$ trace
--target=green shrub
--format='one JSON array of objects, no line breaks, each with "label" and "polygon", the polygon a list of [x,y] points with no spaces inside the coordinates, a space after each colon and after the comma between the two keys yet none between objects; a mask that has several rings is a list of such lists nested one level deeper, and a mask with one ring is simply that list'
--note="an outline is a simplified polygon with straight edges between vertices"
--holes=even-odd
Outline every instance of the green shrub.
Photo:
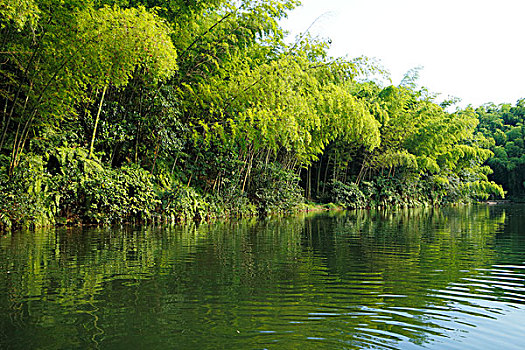
[{"label": "green shrub", "polygon": [[48,171],[54,174],[52,178],[57,196],[60,222],[65,223],[85,223],[104,224],[128,222],[146,222],[151,220],[157,207],[160,203],[157,197],[154,182],[154,176],[147,171],[135,165],[125,166],[121,168],[113,169],[103,164],[96,159],[89,159],[87,151],[81,148],[60,147],[47,155]]},{"label": "green shrub", "polygon": [[235,187],[228,187],[220,194],[214,194],[207,197],[207,199],[210,204],[210,215],[214,217],[244,217],[255,216],[257,213],[257,206],[251,202],[246,193]]},{"label": "green shrub", "polygon": [[209,205],[203,197],[192,188],[178,181],[174,181],[172,188],[161,193],[160,198],[161,205],[160,210],[162,215],[166,217],[171,221],[191,220],[196,219],[201,219],[209,215]]},{"label": "green shrub", "polygon": [[247,191],[249,197],[257,208],[258,212],[263,215],[273,212],[283,212],[288,211],[304,201],[302,194],[302,189],[299,185],[299,177],[292,171],[283,169],[281,165],[277,163],[271,163],[267,164],[259,163],[253,170],[252,179]]},{"label": "green shrub", "polygon": [[157,206],[160,202],[157,197],[153,180],[155,179],[149,172],[136,166],[126,166],[119,169],[104,169],[100,172],[93,173],[82,180],[79,195],[86,199],[83,208],[85,210],[84,215],[87,221],[98,223],[127,222],[147,222],[152,218]]},{"label": "green shrub", "polygon": [[8,158],[3,156],[0,163],[4,165],[0,170],[0,191],[2,198],[0,201],[0,230],[7,230],[13,228],[35,228],[54,224],[57,212],[57,202],[56,195],[49,186],[52,185],[51,178],[44,169],[44,162],[42,157],[27,153],[11,177],[7,176],[7,171],[6,167],[9,163]]},{"label": "green shrub", "polygon": [[346,184],[337,180],[330,180],[327,185],[327,197],[324,199],[330,202],[338,204],[348,209],[352,209],[361,208],[367,205],[367,199],[363,193],[357,185],[353,183]]}]

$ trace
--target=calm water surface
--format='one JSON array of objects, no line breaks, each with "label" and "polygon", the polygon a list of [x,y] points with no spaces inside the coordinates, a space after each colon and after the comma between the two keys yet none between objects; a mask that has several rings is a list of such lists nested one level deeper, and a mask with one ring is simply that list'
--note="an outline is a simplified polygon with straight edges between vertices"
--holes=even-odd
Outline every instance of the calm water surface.
[{"label": "calm water surface", "polygon": [[168,228],[110,229],[61,229],[30,233],[18,233],[0,237],[0,349],[320,349],[525,349],[525,205],[339,213],[271,220]]}]

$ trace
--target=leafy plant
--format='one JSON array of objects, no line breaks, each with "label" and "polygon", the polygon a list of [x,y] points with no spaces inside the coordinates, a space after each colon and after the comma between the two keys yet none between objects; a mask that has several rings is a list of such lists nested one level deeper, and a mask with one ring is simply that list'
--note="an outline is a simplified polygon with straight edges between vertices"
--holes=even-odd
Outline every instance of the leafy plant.
[{"label": "leafy plant", "polygon": [[346,208],[351,209],[361,208],[365,206],[367,202],[367,199],[363,193],[357,185],[353,183],[347,184],[341,182],[337,180],[330,180],[327,186],[328,190],[328,196],[323,200],[341,205]]}]

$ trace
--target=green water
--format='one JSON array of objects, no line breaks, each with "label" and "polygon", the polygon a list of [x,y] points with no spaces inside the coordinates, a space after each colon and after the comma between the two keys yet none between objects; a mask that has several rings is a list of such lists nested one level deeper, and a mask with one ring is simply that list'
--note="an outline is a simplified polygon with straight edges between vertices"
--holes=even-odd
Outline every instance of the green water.
[{"label": "green water", "polygon": [[80,229],[61,229],[30,233],[18,233],[0,237],[0,349],[360,349],[364,348],[383,349],[522,349],[525,342],[525,206],[476,206],[470,207],[372,212],[331,213],[307,217],[168,228]]}]

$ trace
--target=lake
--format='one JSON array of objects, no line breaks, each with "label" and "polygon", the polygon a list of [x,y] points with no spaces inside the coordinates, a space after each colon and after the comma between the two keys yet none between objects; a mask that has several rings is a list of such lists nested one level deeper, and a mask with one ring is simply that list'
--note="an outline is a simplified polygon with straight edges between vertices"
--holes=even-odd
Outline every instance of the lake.
[{"label": "lake", "polygon": [[0,349],[367,349],[522,349],[525,345],[525,205],[480,205],[459,207],[374,211],[331,212],[283,218],[169,227],[117,228],[63,228],[30,232],[18,232],[0,237]]}]

